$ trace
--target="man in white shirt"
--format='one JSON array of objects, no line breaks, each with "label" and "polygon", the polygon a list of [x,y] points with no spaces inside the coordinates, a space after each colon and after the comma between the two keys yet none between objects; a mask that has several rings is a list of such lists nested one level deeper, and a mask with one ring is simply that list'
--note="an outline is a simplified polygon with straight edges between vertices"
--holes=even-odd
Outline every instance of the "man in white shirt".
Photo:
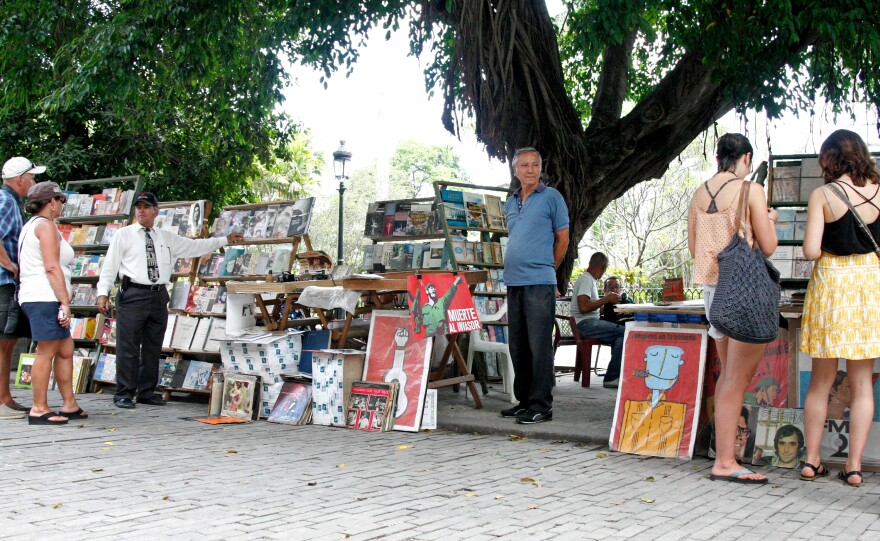
[{"label": "man in white shirt", "polygon": [[571,302],[571,315],[575,319],[581,336],[599,340],[602,344],[610,345],[612,349],[610,362],[603,381],[603,388],[617,388],[619,383],[624,333],[624,327],[611,322],[600,319],[600,308],[609,304],[617,304],[621,302],[620,294],[616,292],[609,292],[603,297],[599,299],[596,281],[603,276],[608,266],[608,258],[604,253],[596,252],[591,256],[587,270],[580,276],[574,285]]},{"label": "man in white shirt", "polygon": [[224,246],[242,241],[242,234],[234,233],[225,237],[202,239],[189,239],[162,229],[152,229],[159,212],[157,196],[148,192],[141,192],[135,202],[135,215],[137,223],[121,228],[113,238],[106,254],[97,287],[98,296],[97,305],[103,315],[109,312],[109,293],[118,275],[122,281],[116,301],[117,340],[116,344],[117,386],[114,402],[117,407],[130,409],[135,407],[135,403],[162,406],[166,402],[155,393],[158,377],[159,359],[168,316],[167,309],[169,298],[167,286],[170,282],[173,264],[180,257],[197,257],[214,251]]}]

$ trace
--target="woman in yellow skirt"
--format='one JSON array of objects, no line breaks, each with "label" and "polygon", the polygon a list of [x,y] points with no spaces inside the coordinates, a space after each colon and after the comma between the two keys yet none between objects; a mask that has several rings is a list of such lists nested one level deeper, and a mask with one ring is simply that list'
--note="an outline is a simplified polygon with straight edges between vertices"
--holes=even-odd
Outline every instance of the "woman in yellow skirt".
[{"label": "woman in yellow skirt", "polygon": [[828,186],[833,183],[846,196],[867,226],[876,242],[880,240],[880,177],[864,142],[855,132],[837,129],[822,145],[819,160],[826,185],[813,191],[809,199],[803,251],[806,259],[816,260],[805,299],[800,350],[812,356],[812,375],[805,402],[806,464],[801,472],[801,479],[811,481],[830,473],[820,462],[821,439],[828,410],[829,395],[838,373],[838,358],[845,358],[851,397],[849,413],[849,449],[845,468],[837,476],[851,487],[862,485],[861,458],[867,443],[874,410],[872,386],[873,358],[880,356],[880,261],[874,251],[874,246],[844,202]]}]

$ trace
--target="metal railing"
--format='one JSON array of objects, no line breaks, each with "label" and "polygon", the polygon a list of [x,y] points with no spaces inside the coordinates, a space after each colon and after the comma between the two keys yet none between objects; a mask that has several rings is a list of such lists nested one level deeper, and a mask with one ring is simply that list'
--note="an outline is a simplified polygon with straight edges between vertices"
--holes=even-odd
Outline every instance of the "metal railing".
[{"label": "metal railing", "polygon": [[[662,288],[625,287],[624,290],[627,298],[636,303],[651,303],[660,301],[662,298]],[[703,298],[703,289],[700,287],[686,288],[684,291],[686,300],[694,300]],[[601,297],[605,294],[600,288],[599,295]],[[572,292],[568,291],[568,297],[570,298]]]}]

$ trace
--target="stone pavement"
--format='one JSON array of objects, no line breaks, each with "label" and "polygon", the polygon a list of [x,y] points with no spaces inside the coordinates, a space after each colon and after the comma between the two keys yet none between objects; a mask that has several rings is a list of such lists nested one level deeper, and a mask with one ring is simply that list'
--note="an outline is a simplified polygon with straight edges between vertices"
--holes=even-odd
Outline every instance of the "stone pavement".
[{"label": "stone pavement", "polygon": [[[87,394],[79,398],[93,417],[61,427],[31,427],[24,421],[3,421],[0,430],[0,540],[200,539],[363,540],[501,539],[556,540],[607,539],[875,539],[880,535],[880,477],[868,473],[864,488],[852,489],[827,478],[811,483],[801,482],[793,471],[766,469],[773,482],[759,487],[708,481],[709,460],[684,461],[609,453],[604,444],[580,443],[607,439],[613,392],[599,388],[582,389],[565,376],[558,388],[553,422],[524,428],[497,416],[497,410],[507,405],[502,395],[489,394],[483,410],[472,410],[463,396],[445,388],[440,396],[441,424],[457,429],[415,433],[394,432],[381,434],[318,426],[288,427],[263,421],[244,425],[210,426],[189,420],[205,413],[204,403],[175,401],[164,407],[141,406],[130,411],[115,409],[108,395]],[[27,391],[15,390],[18,399],[29,403]],[[513,433],[529,435],[527,440],[510,438]],[[52,393],[50,404],[59,405],[58,393]]]}]

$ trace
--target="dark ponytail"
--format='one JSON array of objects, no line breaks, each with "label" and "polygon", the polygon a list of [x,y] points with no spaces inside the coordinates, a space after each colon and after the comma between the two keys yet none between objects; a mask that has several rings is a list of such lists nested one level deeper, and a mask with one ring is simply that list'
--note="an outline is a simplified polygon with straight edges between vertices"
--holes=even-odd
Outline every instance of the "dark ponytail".
[{"label": "dark ponytail", "polygon": [[733,172],[737,161],[744,155],[748,153],[753,153],[753,149],[749,141],[745,136],[735,133],[725,133],[718,141],[716,155],[718,162],[718,172]]}]

